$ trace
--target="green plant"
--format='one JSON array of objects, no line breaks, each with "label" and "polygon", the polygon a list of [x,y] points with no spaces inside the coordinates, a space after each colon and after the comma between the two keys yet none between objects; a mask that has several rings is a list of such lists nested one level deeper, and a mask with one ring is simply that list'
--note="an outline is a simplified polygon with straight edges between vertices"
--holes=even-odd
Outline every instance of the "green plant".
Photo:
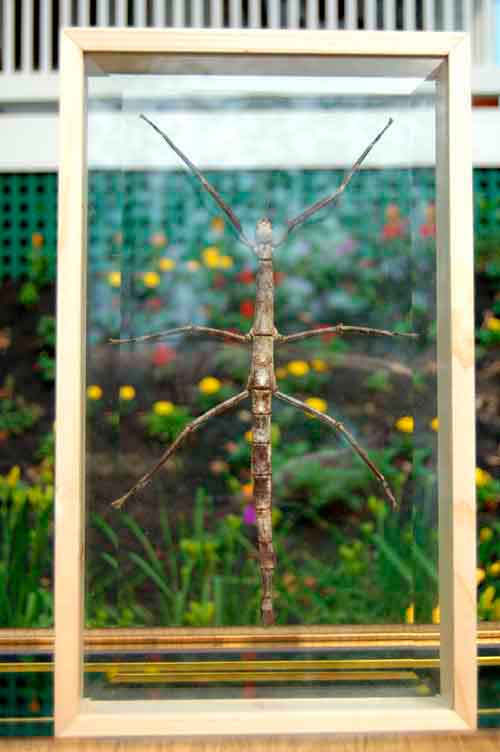
[{"label": "green plant", "polygon": [[384,392],[388,392],[392,389],[390,377],[387,371],[377,370],[370,374],[370,375],[365,381],[365,386],[369,389],[375,391]]},{"label": "green plant", "polygon": [[175,406],[168,402],[157,402],[149,412],[144,415],[142,419],[146,427],[147,434],[151,437],[163,442],[172,441],[185,427],[192,420],[192,416],[186,408]]},{"label": "green plant", "polygon": [[36,453],[37,460],[45,460],[52,468],[54,464],[55,442],[55,434],[53,429],[41,437],[38,449]]},{"label": "green plant", "polygon": [[37,369],[41,376],[42,380],[49,382],[53,382],[55,379],[55,358],[44,350],[39,355],[37,359]]},{"label": "green plant", "polygon": [[54,492],[52,468],[43,462],[39,467],[37,480],[29,483],[22,480],[19,466],[14,466],[7,475],[0,476],[0,627],[46,627],[52,625],[52,599],[50,573],[51,569],[51,539],[53,496]]},{"label": "green plant", "polygon": [[43,339],[43,344],[51,348],[55,348],[56,326],[55,316],[50,315],[45,315],[40,318],[37,328],[37,333]]},{"label": "green plant", "polygon": [[39,405],[32,403],[27,403],[22,396],[18,396],[14,395],[14,383],[12,378],[7,378],[4,384],[3,392],[5,396],[0,401],[0,432],[4,432],[8,436],[9,434],[18,435],[22,434],[31,428],[39,419],[43,415],[43,410]]},{"label": "green plant", "polygon": [[49,382],[53,382],[55,378],[55,360],[54,355],[56,331],[55,317],[50,315],[45,315],[40,318],[37,328],[37,332],[42,340],[42,346],[44,349],[39,353],[36,364],[36,368],[43,380]]},{"label": "green plant", "polygon": [[41,289],[52,283],[53,278],[48,257],[43,250],[43,238],[39,235],[35,233],[32,239],[33,244],[29,253],[28,264],[27,279],[21,286],[18,296],[19,303],[28,308],[32,307],[39,301]]}]

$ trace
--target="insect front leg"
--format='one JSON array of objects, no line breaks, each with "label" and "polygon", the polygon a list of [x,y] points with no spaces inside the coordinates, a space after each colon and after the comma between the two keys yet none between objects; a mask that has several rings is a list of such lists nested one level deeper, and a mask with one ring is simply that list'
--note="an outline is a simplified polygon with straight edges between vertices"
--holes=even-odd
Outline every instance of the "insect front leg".
[{"label": "insect front leg", "polygon": [[128,338],[120,339],[109,339],[110,344],[124,344],[149,341],[154,340],[160,340],[172,336],[180,334],[204,334],[231,340],[241,343],[247,343],[251,341],[251,335],[245,335],[227,330],[223,330],[190,324],[184,326],[161,331],[155,333]]},{"label": "insect front leg", "polygon": [[412,338],[413,339],[418,338],[418,334],[412,333],[404,333],[367,327],[361,326],[353,326],[341,324],[318,328],[304,331],[285,336],[279,335],[276,340],[278,345],[301,341],[309,338],[331,334],[357,334],[373,336],[402,337]]}]

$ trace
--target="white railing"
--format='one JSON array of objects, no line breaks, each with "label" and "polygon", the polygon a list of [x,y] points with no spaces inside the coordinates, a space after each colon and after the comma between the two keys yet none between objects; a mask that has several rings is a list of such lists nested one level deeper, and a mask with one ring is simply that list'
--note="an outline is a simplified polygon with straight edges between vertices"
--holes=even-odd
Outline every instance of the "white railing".
[{"label": "white railing", "polygon": [[217,0],[0,0],[0,20],[2,31],[1,76],[19,73],[31,75],[55,73],[58,68],[58,27],[75,25],[83,26],[180,27],[205,27],[298,28],[416,30],[468,30],[472,36],[474,63],[493,64],[496,58],[496,45],[494,15],[495,0],[343,0]]},{"label": "white railing", "polygon": [[[474,61],[472,81],[474,93],[494,102],[500,98],[500,68],[498,64],[495,6],[500,7],[500,0],[23,0],[0,0],[1,53],[0,58],[0,172],[41,172],[57,170],[58,156],[57,121],[58,79],[58,40],[60,27],[79,25],[109,27],[180,27],[325,28],[329,29],[468,30],[471,35]],[[500,107],[474,109],[474,163],[478,166],[500,166]]]}]

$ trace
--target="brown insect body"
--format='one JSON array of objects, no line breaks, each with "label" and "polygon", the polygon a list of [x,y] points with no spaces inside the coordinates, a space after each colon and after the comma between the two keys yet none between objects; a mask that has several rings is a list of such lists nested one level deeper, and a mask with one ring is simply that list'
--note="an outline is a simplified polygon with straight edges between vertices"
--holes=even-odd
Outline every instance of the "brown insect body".
[{"label": "brown insect body", "polygon": [[255,243],[249,240],[235,214],[205,177],[164,132],[145,116],[140,116],[159,134],[182,160],[220,207],[236,230],[240,240],[256,254],[258,261],[254,322],[250,332],[246,335],[208,327],[189,324],[169,330],[122,340],[110,340],[115,344],[162,339],[173,335],[200,333],[252,345],[251,368],[246,390],[220,403],[195,419],[185,427],[148,472],[144,475],[122,496],[111,504],[119,509],[126,501],[145,487],[156,473],[193,432],[200,429],[207,421],[230,410],[247,398],[251,397],[252,415],[252,458],[251,465],[262,587],[261,616],[264,626],[274,625],[273,594],[273,575],[276,563],[272,537],[272,468],[271,417],[273,396],[291,406],[315,417],[340,433],[374,474],[392,505],[397,505],[386,479],[354,437],[341,422],[278,390],[274,368],[274,346],[298,341],[330,333],[412,337],[417,336],[360,326],[349,326],[338,324],[326,328],[314,329],[285,336],[279,335],[274,325],[274,294],[273,251],[286,240],[290,233],[314,214],[336,200],[343,191],[365,158],[391,124],[391,119],[365,150],[344,178],[338,189],[328,196],[318,201],[288,222],[285,234],[278,242],[274,242],[272,223],[266,217],[259,220],[256,228]]},{"label": "brown insect body", "polygon": [[256,297],[254,321],[250,334],[252,341],[252,366],[247,388],[251,396],[253,421],[252,432],[252,454],[251,467],[262,585],[261,613],[263,624],[267,626],[274,624],[272,583],[276,560],[272,539],[272,477],[271,408],[272,396],[277,389],[274,367],[274,343],[276,332],[274,325],[274,281],[272,251],[272,226],[270,221],[264,218],[257,223],[255,252],[259,260],[259,266],[256,279]]}]

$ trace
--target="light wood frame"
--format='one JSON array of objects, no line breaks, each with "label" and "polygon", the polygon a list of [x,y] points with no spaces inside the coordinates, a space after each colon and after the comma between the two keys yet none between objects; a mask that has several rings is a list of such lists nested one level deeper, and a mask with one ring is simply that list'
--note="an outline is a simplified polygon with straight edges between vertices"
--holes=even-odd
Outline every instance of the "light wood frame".
[{"label": "light wood frame", "polygon": [[[447,33],[165,30],[65,29],[61,35],[61,79],[59,204],[56,495],[56,587],[55,698],[56,734],[61,736],[294,734],[357,731],[400,731],[475,729],[477,708],[476,683],[474,365],[471,142],[470,123],[470,63],[467,35]],[[394,58],[440,58],[436,149],[438,161],[438,355],[440,570],[442,695],[433,698],[355,700],[228,700],[159,702],[155,701],[92,701],[82,698],[84,555],[86,226],[86,106],[85,53],[134,53],[129,60],[166,52],[181,53],[336,56]],[[262,630],[230,630],[245,641]],[[306,637],[304,628],[295,635],[298,645]]]}]

